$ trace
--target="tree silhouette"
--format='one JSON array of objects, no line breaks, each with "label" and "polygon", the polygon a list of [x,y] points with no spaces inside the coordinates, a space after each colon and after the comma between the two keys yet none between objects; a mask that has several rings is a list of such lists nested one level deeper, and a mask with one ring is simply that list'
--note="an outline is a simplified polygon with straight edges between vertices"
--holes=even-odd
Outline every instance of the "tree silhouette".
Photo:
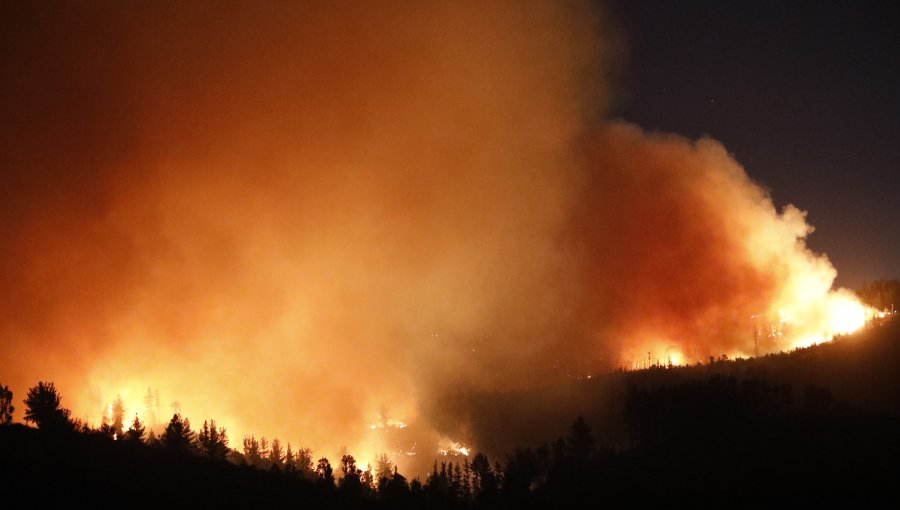
[{"label": "tree silhouette", "polygon": [[397,506],[405,506],[401,505],[410,497],[410,488],[405,477],[397,472],[396,465],[390,476],[381,478],[385,482],[379,485],[379,493],[383,499],[389,503],[400,504]]},{"label": "tree silhouette", "polygon": [[473,478],[472,485],[473,493],[476,497],[483,498],[488,498],[492,496],[496,493],[498,486],[498,481],[495,474],[492,470],[487,456],[480,452],[474,456],[470,466]]},{"label": "tree silhouette", "polygon": [[170,421],[160,439],[160,444],[165,448],[171,451],[179,453],[187,453],[194,449],[195,434],[190,427],[190,423],[188,419],[182,419],[181,415],[176,413]]},{"label": "tree silhouette", "polygon": [[259,441],[255,439],[252,435],[248,436],[245,436],[243,440],[243,451],[245,459],[250,465],[257,466],[259,465],[262,458],[260,452],[260,448]]},{"label": "tree silhouette", "polygon": [[123,402],[120,395],[118,395],[112,405],[112,419],[111,428],[115,438],[120,439],[124,436],[124,414],[125,410]]},{"label": "tree silhouette", "polygon": [[294,473],[294,454],[291,445],[288,441],[285,454],[285,471],[288,473]]},{"label": "tree silhouette", "polygon": [[394,470],[394,466],[387,454],[383,453],[376,457],[376,463],[375,476],[378,481],[379,485],[383,484],[382,480],[388,481],[393,476]]},{"label": "tree silhouette", "polygon": [[357,468],[355,458],[351,455],[347,454],[342,456],[341,461],[341,470],[343,475],[339,482],[339,487],[342,492],[352,497],[358,497],[362,492],[361,471]]},{"label": "tree silhouette", "polygon": [[334,479],[333,470],[327,458],[323,457],[318,461],[316,469],[316,474],[320,483],[324,486],[334,488]]},{"label": "tree silhouette", "polygon": [[197,437],[200,448],[203,453],[211,458],[222,460],[226,458],[229,450],[228,445],[228,441],[225,428],[217,428],[216,424],[214,420],[210,420],[209,422],[205,421]]},{"label": "tree silhouette", "polygon": [[532,486],[542,471],[539,461],[533,450],[529,448],[516,448],[515,453],[508,457],[504,473],[503,494],[515,504],[521,506],[527,501]]},{"label": "tree silhouette", "polygon": [[6,385],[0,385],[0,425],[6,425],[12,422],[12,415],[15,409],[15,408],[12,404],[13,398],[13,394]]},{"label": "tree silhouette", "polygon": [[264,460],[268,460],[269,456],[269,442],[263,435],[259,441],[259,454],[260,458]]},{"label": "tree silhouette", "polygon": [[284,462],[284,454],[282,446],[280,441],[277,437],[272,440],[271,444],[268,458],[271,463],[276,466],[280,469]]},{"label": "tree silhouette", "polygon": [[591,431],[583,417],[579,416],[572,425],[570,429],[570,433],[567,439],[567,446],[572,457],[577,460],[583,461],[589,458],[594,453],[595,443]]},{"label": "tree silhouette", "polygon": [[124,437],[127,441],[139,443],[143,443],[143,437],[145,433],[145,427],[143,423],[140,419],[136,413],[134,418],[129,429],[125,432]]},{"label": "tree silhouette", "polygon": [[296,453],[294,466],[296,471],[302,476],[306,478],[312,478],[316,473],[313,464],[313,458],[311,449],[307,448],[300,448]]},{"label": "tree silhouette", "polygon": [[361,472],[360,477],[360,482],[364,491],[370,490],[375,487],[375,482],[371,467],[371,465],[367,465],[367,468]]},{"label": "tree silhouette", "polygon": [[25,421],[34,423],[41,429],[57,431],[62,430],[67,430],[72,428],[69,418],[70,414],[69,410],[61,407],[61,398],[52,382],[46,383],[42,381],[28,390],[27,397],[24,401],[26,406]]}]

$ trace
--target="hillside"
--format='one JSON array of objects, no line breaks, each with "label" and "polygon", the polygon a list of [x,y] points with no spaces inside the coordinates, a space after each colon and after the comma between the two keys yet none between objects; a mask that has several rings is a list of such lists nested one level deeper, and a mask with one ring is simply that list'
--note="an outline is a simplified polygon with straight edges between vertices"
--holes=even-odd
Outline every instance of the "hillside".
[{"label": "hillside", "polygon": [[[29,504],[58,506],[77,501],[104,506],[258,506],[276,504],[302,508],[358,507],[473,508],[586,507],[601,503],[634,505],[751,506],[839,500],[856,503],[899,499],[892,487],[900,470],[900,328],[895,321],[822,345],[790,353],[686,367],[661,367],[635,372],[616,372],[529,392],[457,395],[444,402],[455,407],[456,422],[445,416],[445,425],[467,432],[489,455],[490,463],[474,460],[463,476],[450,464],[409,485],[403,477],[380,487],[307,479],[273,470],[269,471],[118,441],[93,433],[54,434],[18,425],[0,427],[3,487],[26,497]],[[586,418],[571,425],[578,414]]]}]

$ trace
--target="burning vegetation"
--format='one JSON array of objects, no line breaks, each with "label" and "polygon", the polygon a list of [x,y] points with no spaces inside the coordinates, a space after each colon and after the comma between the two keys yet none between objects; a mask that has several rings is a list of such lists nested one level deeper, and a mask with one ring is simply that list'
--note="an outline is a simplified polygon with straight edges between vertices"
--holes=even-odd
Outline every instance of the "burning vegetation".
[{"label": "burning vegetation", "polygon": [[586,2],[274,4],[199,2],[134,5],[98,2],[56,10],[21,4],[5,6],[0,35],[5,67],[22,71],[0,84],[3,115],[1,157],[12,176],[2,192],[0,358],[14,361],[3,375],[17,393],[46,373],[68,389],[72,413],[119,436],[133,415],[157,435],[173,415],[215,416],[253,452],[254,434],[288,437],[319,452],[353,451],[368,464],[386,452],[401,470],[434,453],[467,458],[471,445],[466,429],[433,403],[454,392],[523,389],[547,383],[535,374],[587,375],[595,370],[683,364],[788,350],[858,330],[873,312],[848,291],[832,288],[836,273],[828,260],[804,245],[813,228],[793,205],[780,210],[721,144],[709,138],[691,141],[607,118],[608,76],[617,64],[618,44],[609,20]]}]

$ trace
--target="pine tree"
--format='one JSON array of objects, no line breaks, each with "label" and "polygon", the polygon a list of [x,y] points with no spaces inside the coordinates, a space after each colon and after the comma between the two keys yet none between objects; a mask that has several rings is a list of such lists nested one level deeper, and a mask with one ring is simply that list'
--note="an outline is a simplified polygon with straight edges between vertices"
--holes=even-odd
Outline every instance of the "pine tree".
[{"label": "pine tree", "polygon": [[198,436],[198,441],[201,451],[208,457],[221,460],[225,459],[229,450],[228,445],[228,441],[225,428],[218,429],[214,420],[210,420],[209,422],[205,421]]},{"label": "pine tree", "polygon": [[188,419],[182,419],[181,415],[176,413],[170,421],[160,439],[161,445],[168,450],[179,453],[187,453],[194,450],[195,446],[195,434],[190,427],[190,423]]},{"label": "pine tree", "polygon": [[469,499],[472,493],[471,486],[471,479],[472,475],[471,466],[468,461],[468,457],[464,458],[464,462],[462,470],[462,477],[461,492],[464,499]]},{"label": "pine tree", "polygon": [[282,446],[280,441],[277,437],[272,440],[269,456],[269,461],[280,469],[284,462],[284,455]]},{"label": "pine tree", "polygon": [[259,454],[262,459],[268,460],[269,456],[269,443],[267,439],[262,435],[259,442]]},{"label": "pine tree", "polygon": [[312,478],[315,473],[313,462],[313,452],[308,448],[301,448],[296,452],[295,469],[301,476],[308,478]]},{"label": "pine tree", "polygon": [[125,432],[124,437],[127,441],[140,443],[143,442],[143,438],[145,433],[145,427],[140,419],[136,413],[129,429]]},{"label": "pine tree", "polygon": [[285,456],[285,471],[288,473],[294,473],[294,454],[291,445],[288,441]]}]

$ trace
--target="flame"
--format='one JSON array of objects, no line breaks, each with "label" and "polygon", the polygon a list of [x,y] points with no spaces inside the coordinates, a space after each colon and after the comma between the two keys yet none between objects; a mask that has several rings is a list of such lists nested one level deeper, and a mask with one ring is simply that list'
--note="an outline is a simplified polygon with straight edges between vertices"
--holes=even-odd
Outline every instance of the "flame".
[{"label": "flame", "polygon": [[[195,426],[212,417],[233,439],[252,434],[312,448],[331,458],[342,444],[362,461],[381,451],[417,451],[388,445],[387,437],[405,428],[431,428],[417,406],[458,385],[496,391],[533,382],[522,374],[560,358],[583,360],[599,351],[629,367],[670,366],[820,343],[862,327],[859,302],[848,292],[831,290],[836,273],[828,260],[807,250],[805,213],[791,206],[779,212],[764,189],[754,184],[724,147],[707,137],[697,141],[647,132],[620,122],[602,122],[588,134],[585,111],[603,110],[604,97],[581,98],[586,90],[598,91],[606,44],[597,33],[590,5],[550,2],[410,3],[385,10],[377,1],[355,9],[295,2],[291,8],[253,10],[246,28],[240,8],[230,16],[209,16],[193,5],[181,16],[164,13],[109,33],[119,50],[90,81],[104,97],[124,101],[97,112],[98,128],[75,132],[41,102],[16,108],[14,122],[39,128],[6,130],[13,142],[2,144],[3,160],[23,163],[13,191],[28,205],[3,218],[0,242],[16,260],[12,278],[3,278],[0,359],[17,359],[5,374],[19,394],[45,374],[53,376],[74,415],[101,420],[112,411],[103,405],[121,393],[129,415],[141,413],[148,384],[163,398],[143,415],[157,433],[172,416],[169,403],[176,399]],[[58,98],[57,83],[85,83],[79,59],[97,52],[82,50],[53,57],[74,65],[48,65],[43,45],[19,60],[62,74],[56,78],[32,72],[0,83],[6,97]],[[104,9],[73,9],[79,23],[35,24],[29,37],[66,52],[82,26],[106,26]],[[92,94],[73,94],[68,112],[95,112]],[[434,427],[419,442],[420,458],[432,453],[441,433]],[[48,152],[35,149],[58,132],[76,137]],[[371,424],[382,404],[405,419]],[[447,438],[441,450],[466,455],[469,447]],[[219,51],[208,51],[222,36],[230,41]],[[402,30],[354,30],[371,25]],[[84,43],[109,45],[107,36]],[[408,47],[422,50],[408,60]],[[157,45],[161,33],[172,43]]]},{"label": "flame", "polygon": [[829,329],[838,334],[850,334],[860,329],[865,325],[867,316],[867,310],[865,306],[857,300],[853,300],[845,296],[841,295],[832,300],[829,304]]},{"label": "flame", "polygon": [[778,335],[786,338],[786,348],[802,348],[830,341],[836,336],[851,334],[863,328],[867,322],[876,316],[876,311],[862,303],[856,295],[844,289],[830,291],[816,299],[802,300],[782,305],[786,311],[781,312],[776,331]]},{"label": "flame", "polygon": [[451,440],[445,438],[439,443],[439,447],[437,453],[441,456],[470,456],[470,447],[460,442]]}]

